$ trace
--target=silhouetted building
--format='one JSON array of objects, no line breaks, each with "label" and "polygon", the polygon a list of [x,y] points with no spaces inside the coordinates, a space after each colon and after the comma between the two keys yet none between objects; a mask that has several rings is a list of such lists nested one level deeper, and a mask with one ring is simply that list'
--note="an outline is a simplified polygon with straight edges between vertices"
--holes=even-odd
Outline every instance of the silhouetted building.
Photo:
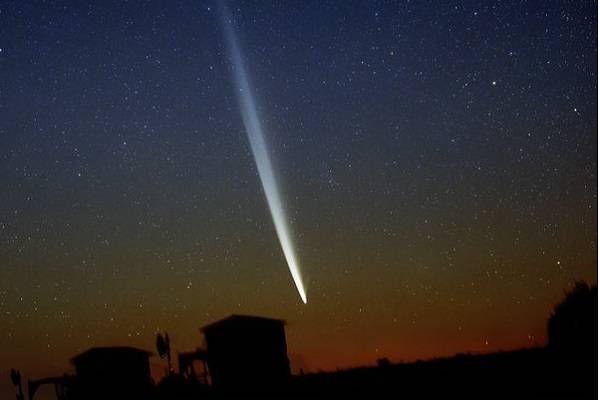
[{"label": "silhouetted building", "polygon": [[149,363],[150,352],[132,347],[99,347],[90,349],[74,357],[71,361],[74,365],[76,370],[76,378],[75,397],[83,399],[125,399],[142,398],[150,393],[152,386]]},{"label": "silhouetted building", "polygon": [[267,391],[281,387],[290,378],[290,370],[284,326],[286,322],[282,320],[251,316],[234,315],[201,328],[206,340],[207,360],[212,386],[219,391],[237,392]]}]

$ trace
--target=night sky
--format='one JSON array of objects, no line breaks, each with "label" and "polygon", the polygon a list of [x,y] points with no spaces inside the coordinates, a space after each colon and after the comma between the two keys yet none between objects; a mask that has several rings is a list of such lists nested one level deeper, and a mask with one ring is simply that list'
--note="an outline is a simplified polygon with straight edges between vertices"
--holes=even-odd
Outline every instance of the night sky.
[{"label": "night sky", "polygon": [[[397,361],[546,344],[545,322],[552,308],[575,279],[597,282],[597,3],[590,1],[499,2],[359,1],[229,1],[231,20],[249,74],[306,288],[309,304],[303,305],[292,280],[273,225],[237,101],[232,61],[223,33],[223,19],[215,2],[193,1],[66,2],[8,1],[0,5],[0,184],[0,394],[13,392],[6,374],[10,367],[20,368],[27,378],[70,372],[68,358],[94,345],[131,345],[153,350],[156,331],[169,331],[174,351],[188,351],[202,344],[198,328],[235,312],[287,319],[288,348],[294,372],[372,364],[382,356]],[[152,367],[161,372],[165,364],[155,356]]]}]

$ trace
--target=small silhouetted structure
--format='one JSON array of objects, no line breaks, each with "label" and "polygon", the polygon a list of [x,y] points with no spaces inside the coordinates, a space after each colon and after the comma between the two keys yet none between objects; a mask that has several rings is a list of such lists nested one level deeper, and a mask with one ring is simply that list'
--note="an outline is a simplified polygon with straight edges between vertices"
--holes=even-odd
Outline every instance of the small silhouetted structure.
[{"label": "small silhouetted structure", "polygon": [[66,374],[62,376],[49,377],[33,380],[28,380],[28,394],[29,400],[33,400],[36,393],[39,388],[44,385],[53,385],[55,395],[57,400],[66,400],[71,398],[70,396],[71,390],[76,379],[72,376]]},{"label": "small silhouetted structure", "polygon": [[90,349],[74,357],[71,361],[74,365],[76,370],[76,398],[89,399],[124,399],[143,398],[150,393],[152,386],[150,374],[149,357],[153,354],[145,350],[129,347],[99,347]]},{"label": "small silhouetted structure", "polygon": [[[196,349],[195,351],[178,353],[179,372],[186,380],[193,381],[206,385],[208,384],[208,367],[207,365],[208,355],[206,351],[202,349]],[[201,371],[196,371],[194,364],[195,360],[203,363],[203,367]]]},{"label": "small silhouetted structure", "polygon": [[290,370],[285,333],[285,322],[281,320],[254,316],[233,315],[229,317],[206,326],[201,329],[205,336],[208,366],[212,385],[217,391],[238,392],[265,392],[278,389],[286,383],[290,376]]}]

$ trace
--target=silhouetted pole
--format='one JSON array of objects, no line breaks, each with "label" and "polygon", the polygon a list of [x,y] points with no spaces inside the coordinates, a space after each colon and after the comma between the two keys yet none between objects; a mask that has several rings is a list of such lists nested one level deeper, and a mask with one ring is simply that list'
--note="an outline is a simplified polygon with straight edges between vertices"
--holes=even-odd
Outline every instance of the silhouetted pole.
[{"label": "silhouetted pole", "polygon": [[167,358],[169,374],[171,374],[173,371],[171,360],[170,341],[170,339],[168,333],[165,332],[165,339],[167,347]]}]

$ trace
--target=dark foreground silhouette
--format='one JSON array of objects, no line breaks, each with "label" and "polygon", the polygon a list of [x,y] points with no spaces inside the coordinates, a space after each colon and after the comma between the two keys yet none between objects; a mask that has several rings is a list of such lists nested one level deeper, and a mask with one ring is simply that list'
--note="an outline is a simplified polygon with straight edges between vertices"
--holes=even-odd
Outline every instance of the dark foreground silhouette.
[{"label": "dark foreground silhouette", "polygon": [[[168,362],[167,376],[156,385],[151,382],[149,369],[149,352],[129,347],[93,348],[71,359],[76,371],[75,376],[52,377],[28,382],[28,399],[34,399],[37,388],[44,384],[54,384],[58,398],[63,400],[98,399],[126,399],[175,400],[213,398],[272,397],[281,398],[341,398],[345,397],[376,398],[513,398],[536,399],[559,398],[597,398],[598,348],[597,314],[597,287],[591,287],[579,282],[556,307],[548,320],[548,346],[482,355],[459,354],[453,357],[412,363],[393,364],[386,359],[379,360],[377,367],[363,367],[341,371],[291,376],[283,320],[235,315],[202,328],[207,347],[178,355],[179,374],[172,368],[168,334],[157,336],[158,354]],[[23,399],[19,372],[15,370],[11,376],[17,389],[17,399]]]}]

